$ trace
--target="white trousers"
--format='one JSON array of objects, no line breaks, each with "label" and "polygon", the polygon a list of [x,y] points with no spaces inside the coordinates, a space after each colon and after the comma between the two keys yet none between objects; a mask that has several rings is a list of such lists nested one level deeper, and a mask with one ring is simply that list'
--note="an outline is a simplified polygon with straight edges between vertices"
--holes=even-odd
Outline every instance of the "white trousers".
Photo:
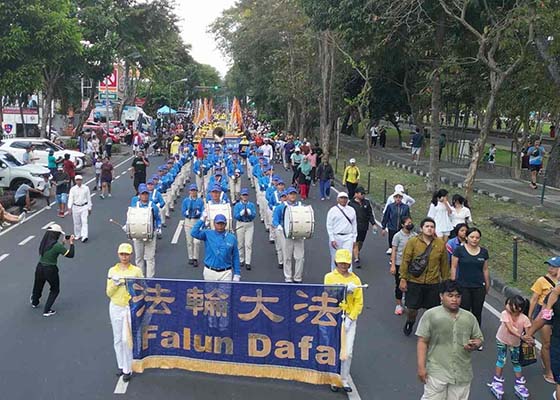
[{"label": "white trousers", "polygon": [[470,383],[463,385],[448,384],[432,376],[428,375],[427,381],[424,387],[424,393],[420,400],[468,400],[470,393]]},{"label": "white trousers", "polygon": [[233,278],[232,269],[230,269],[226,271],[215,271],[205,267],[203,273],[203,277],[205,281],[232,281]]},{"label": "white trousers", "polygon": [[148,278],[153,278],[155,274],[155,255],[157,239],[155,238],[148,240],[133,239],[136,266],[142,269],[144,275]]},{"label": "white trousers", "polygon": [[274,230],[271,225],[272,225],[273,212],[268,206],[268,204],[266,204],[265,223],[266,228],[269,229],[269,241],[274,241],[275,239]]},{"label": "white trousers", "polygon": [[82,206],[78,206],[74,205],[72,208],[72,212],[74,229],[74,237],[88,238],[88,217],[89,213],[87,205]]},{"label": "white trousers", "polygon": [[285,239],[284,234],[283,228],[280,227],[280,226],[275,229],[273,227],[272,229],[274,232],[275,247],[278,261],[279,266],[280,265],[284,264],[284,256],[283,252]]},{"label": "white trousers", "polygon": [[203,190],[203,184],[204,182],[203,177],[199,176],[201,175],[196,175],[196,177],[195,178],[199,196],[202,197],[204,196],[204,192],[205,188]]},{"label": "white trousers", "polygon": [[113,344],[118,366],[125,374],[131,373],[132,363],[133,358],[132,347],[128,342],[128,333],[130,329],[130,320],[129,315],[130,311],[129,307],[122,307],[110,302],[109,311],[113,334]]},{"label": "white trousers", "polygon": [[[284,274],[286,282],[301,282],[303,273],[305,251],[304,246],[304,239],[285,239],[283,248]],[[295,261],[295,267],[292,271],[293,258]]]},{"label": "white trousers", "polygon": [[349,318],[345,318],[344,323],[346,342],[346,352],[347,356],[346,360],[341,360],[341,377],[343,386],[349,386],[350,371],[352,359],[354,341],[355,337],[356,329],[357,322]]},{"label": "white trousers", "polygon": [[[349,250],[352,255],[353,253],[353,246],[354,242],[353,239],[346,239],[342,236],[336,235],[335,238],[337,245],[337,249],[334,249],[329,241],[328,245],[331,257],[331,272],[336,268],[335,261],[335,254],[338,249],[345,249]],[[347,237],[351,237],[351,235],[346,235]]]},{"label": "white trousers", "polygon": [[266,226],[266,211],[268,208],[266,201],[264,192],[261,191],[257,189],[256,198],[257,196],[257,203],[259,207],[259,212],[261,221],[265,222],[265,228]]},{"label": "white trousers", "polygon": [[233,202],[239,198],[241,189],[241,176],[237,179],[236,183],[233,178],[228,178],[230,191],[230,198]]},{"label": "white trousers", "polygon": [[252,164],[248,161],[247,162],[247,175],[250,181],[250,186],[253,187],[254,187],[254,182],[252,172],[253,174],[253,168]]},{"label": "white trousers", "polygon": [[191,233],[192,229],[198,220],[199,219],[193,219],[185,218],[184,223],[184,227],[186,239],[188,259],[198,260],[199,256],[200,248],[200,241],[192,237]]},{"label": "white trousers", "polygon": [[238,248],[240,260],[241,263],[251,264],[252,250],[254,231],[254,222],[247,222],[237,221],[236,228],[236,233],[238,244]]}]

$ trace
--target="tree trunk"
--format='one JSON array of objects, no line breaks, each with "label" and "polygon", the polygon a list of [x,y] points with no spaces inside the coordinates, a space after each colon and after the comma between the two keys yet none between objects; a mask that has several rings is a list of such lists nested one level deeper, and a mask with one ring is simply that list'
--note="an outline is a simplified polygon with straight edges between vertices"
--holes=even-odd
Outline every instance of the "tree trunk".
[{"label": "tree trunk", "polygon": [[319,50],[319,57],[321,77],[321,91],[319,103],[320,117],[320,130],[321,146],[325,156],[328,158],[330,149],[330,145],[332,130],[332,92],[334,68],[334,47],[330,39],[330,31],[323,31],[320,33]]},{"label": "tree trunk", "polygon": [[517,122],[513,117],[509,119],[516,122],[512,122],[511,129],[510,131],[512,135],[514,143],[513,151],[516,153],[513,156],[512,175],[515,179],[519,179],[521,175],[521,149],[522,145],[526,139],[526,135],[524,132],[520,141],[519,133],[521,122]]},{"label": "tree trunk", "polygon": [[560,135],[556,134],[555,140],[553,145],[551,149],[550,155],[545,172],[545,179],[547,185],[556,187],[560,189]]},{"label": "tree trunk", "polygon": [[504,80],[504,76],[498,76],[493,71],[490,73],[491,89],[482,126],[480,130],[479,138],[476,139],[474,143],[469,168],[464,182],[465,190],[465,196],[470,202],[472,199],[472,195],[477,172],[480,161],[484,152],[486,142],[492,123],[495,107],[496,98]]},{"label": "tree trunk", "polygon": [[286,131],[288,132],[292,132],[294,127],[295,127],[295,116],[296,118],[295,112],[295,108],[292,100],[287,101],[287,118]]},{"label": "tree trunk", "polygon": [[79,136],[79,135],[84,124],[95,106],[95,97],[97,93],[98,82],[94,81],[92,87],[88,101],[88,103],[85,110],[82,110],[78,123],[76,126],[74,136]]},{"label": "tree trunk", "polygon": [[397,132],[398,136],[398,141],[399,149],[402,149],[402,132],[400,129],[400,127],[394,116],[394,114],[389,114],[388,117],[389,122],[394,126]]},{"label": "tree trunk", "polygon": [[432,122],[431,126],[430,141],[429,175],[427,183],[427,191],[433,192],[437,190],[440,181],[439,152],[440,124],[441,96],[441,55],[443,50],[445,14],[440,12],[437,28],[435,34],[435,40],[434,71],[432,79],[431,118]]}]

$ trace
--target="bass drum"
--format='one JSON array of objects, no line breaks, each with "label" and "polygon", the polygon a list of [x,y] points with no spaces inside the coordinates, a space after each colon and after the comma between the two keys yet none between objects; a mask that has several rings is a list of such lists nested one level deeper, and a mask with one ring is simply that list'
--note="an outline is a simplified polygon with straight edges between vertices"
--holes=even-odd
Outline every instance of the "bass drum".
[{"label": "bass drum", "polygon": [[143,208],[137,207],[129,207],[127,213],[126,231],[128,236],[130,239],[145,240],[151,240],[154,236],[152,206]]},{"label": "bass drum", "polygon": [[284,221],[283,228],[285,237],[289,239],[307,239],[311,238],[314,232],[314,212],[312,207],[308,205],[309,206],[286,206],[284,210]]},{"label": "bass drum", "polygon": [[226,229],[232,232],[233,228],[232,209],[230,204],[207,204],[207,213],[209,222],[212,229],[214,229],[214,219],[216,215],[221,214],[225,216],[227,220],[227,224]]}]

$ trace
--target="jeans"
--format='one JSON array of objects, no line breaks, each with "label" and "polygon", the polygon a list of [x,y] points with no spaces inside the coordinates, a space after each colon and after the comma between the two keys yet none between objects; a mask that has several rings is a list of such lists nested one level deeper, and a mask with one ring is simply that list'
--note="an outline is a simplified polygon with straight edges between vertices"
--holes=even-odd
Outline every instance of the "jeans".
[{"label": "jeans", "polygon": [[319,181],[320,193],[320,198],[324,199],[322,198],[330,197],[330,193],[331,181],[330,179],[326,180],[321,180]]},{"label": "jeans", "polygon": [[481,326],[481,317],[486,294],[486,287],[469,288],[471,287],[462,287],[462,291],[461,308],[471,312],[477,319],[480,326]]},{"label": "jeans", "polygon": [[51,266],[38,263],[35,273],[35,277],[31,301],[33,305],[38,305],[40,300],[45,283],[48,282],[50,286],[50,290],[49,295],[45,304],[44,311],[45,313],[51,310],[51,308],[55,301],[58,295],[60,290],[58,268],[57,266]]}]

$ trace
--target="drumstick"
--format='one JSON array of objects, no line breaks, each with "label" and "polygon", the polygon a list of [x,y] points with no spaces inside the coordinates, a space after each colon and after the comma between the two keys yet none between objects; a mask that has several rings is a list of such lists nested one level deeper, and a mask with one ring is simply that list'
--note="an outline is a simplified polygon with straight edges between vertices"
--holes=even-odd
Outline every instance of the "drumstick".
[{"label": "drumstick", "polygon": [[114,220],[111,218],[109,218],[109,222],[114,224],[118,226],[122,229],[122,225],[118,222]]}]

